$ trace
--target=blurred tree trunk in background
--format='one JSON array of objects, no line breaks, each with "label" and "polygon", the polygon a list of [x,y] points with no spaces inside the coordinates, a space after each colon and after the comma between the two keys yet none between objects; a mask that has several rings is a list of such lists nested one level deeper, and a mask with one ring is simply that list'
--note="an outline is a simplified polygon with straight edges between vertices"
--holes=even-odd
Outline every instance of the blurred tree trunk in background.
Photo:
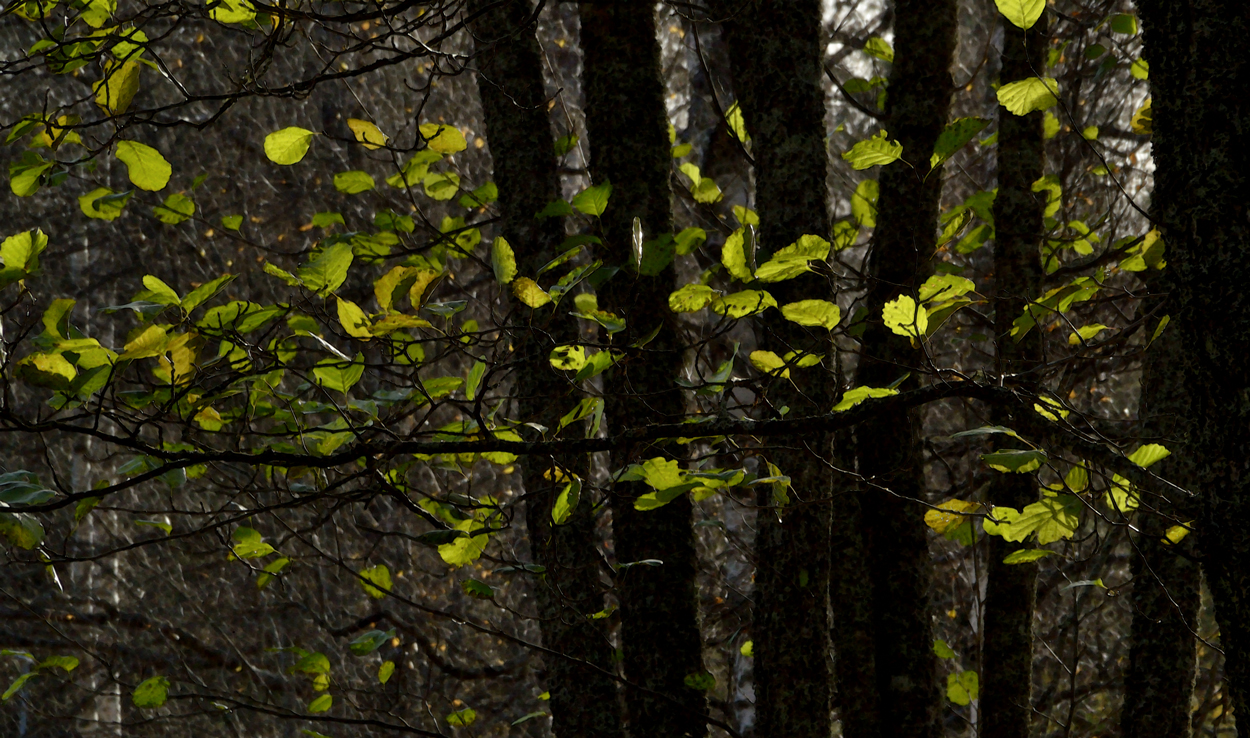
[{"label": "blurred tree trunk in background", "polygon": [[[952,0],[896,0],[894,15],[894,59],[889,81],[885,123],[889,136],[902,144],[904,160],[881,168],[877,221],[867,265],[870,282],[865,300],[868,314],[856,384],[873,387],[889,386],[925,358],[902,337],[891,333],[879,320],[884,304],[901,294],[914,296],[929,274],[937,227],[941,176],[928,176],[928,157],[947,121],[951,91],[950,71],[956,36],[956,3]],[[939,735],[939,699],[929,603],[932,569],[923,515],[926,492],[918,413],[900,411],[884,413],[856,429],[858,471],[873,483],[861,493],[865,522],[874,527],[867,571],[875,586],[875,667],[879,704],[891,712],[879,729],[882,735],[917,738]],[[914,378],[901,386],[905,389],[917,386]]]},{"label": "blurred tree trunk in background", "polygon": [[[638,271],[633,263],[633,221],[637,218],[645,241],[659,243],[673,232],[670,184],[671,158],[653,3],[634,1],[584,4],[580,7],[585,109],[591,156],[590,169],[597,186],[611,181],[612,195],[601,221],[606,265],[620,270],[599,286],[599,309],[615,312],[626,320],[626,328],[612,339],[627,355],[605,375],[605,418],[613,431],[647,422],[676,422],[686,409],[677,379],[683,376],[682,340],[667,300],[678,284],[670,246],[667,262]],[[659,509],[635,510],[635,499],[653,490],[641,481],[616,483],[612,499],[615,551],[619,564],[658,559],[662,565],[622,568],[617,575],[626,686],[630,732],[636,736],[705,736],[706,701],[696,585],[696,560],[690,495],[683,494]],[[641,447],[613,455],[614,470],[659,454]],[[634,345],[658,329],[654,339],[641,346]]]},{"label": "blurred tree trunk in background", "polygon": [[[754,623],[755,695],[759,737],[829,736],[831,699],[829,615],[828,603],[831,472],[824,464],[832,441],[826,432],[779,439],[770,459],[792,483],[781,495],[765,486],[760,493],[756,557],[757,567]],[[827,155],[821,75],[820,4],[812,0],[771,3],[723,1],[712,3],[713,12],[725,24],[735,91],[751,140],[759,221],[758,264],[804,235],[830,236],[827,207]],[[781,355],[792,351],[823,356],[824,364],[808,369],[790,368],[792,379],[773,380],[768,397],[773,410],[788,406],[794,416],[828,412],[838,389],[828,337],[784,320],[774,310],[765,315],[761,347]],[[809,274],[767,287],[780,306],[804,298],[832,299],[825,277]]]},{"label": "blurred tree trunk in background", "polygon": [[[1014,384],[1036,389],[1044,359],[1043,332],[1035,329],[1018,339],[1012,335],[1012,324],[1043,290],[1043,273],[1040,253],[1045,199],[1031,188],[1043,175],[1045,159],[1042,111],[1019,117],[1000,105],[997,158],[998,193],[994,203],[995,238],[994,247],[994,318],[998,371],[1011,377]],[[981,690],[981,735],[985,738],[1028,738],[1030,732],[1033,641],[1032,634],[1038,564],[1031,562],[1006,565],[1003,558],[1022,546],[989,534],[986,538],[988,582],[985,593]],[[1046,40],[1044,20],[1025,31],[1005,19],[1000,81],[1004,84],[1030,78],[1045,65]],[[1033,474],[999,474],[990,488],[989,503],[1018,510],[1038,500],[1037,478]],[[1027,427],[1036,420],[997,406],[990,417],[997,426]]]},{"label": "blurred tree trunk in background", "polygon": [[[590,496],[586,494],[565,525],[552,525],[552,506],[563,485],[553,481],[551,462],[538,455],[519,459],[527,495],[526,517],[533,560],[547,571],[535,579],[552,713],[552,730],[556,735],[614,738],[624,736],[610,643],[600,621],[587,618],[604,607],[600,552],[596,548],[595,517]],[[534,17],[526,0],[509,0],[477,19],[473,27],[482,56],[479,84],[502,221],[498,233],[510,241],[516,253],[519,274],[530,275],[556,255],[565,236],[559,219],[536,219],[534,215],[560,194],[542,75],[541,51],[534,33]],[[555,313],[545,330],[523,330],[515,336],[515,359],[522,368],[517,373],[517,416],[554,428],[562,414],[577,401],[575,387],[551,368],[547,357],[554,346],[576,339],[576,321],[563,313]],[[555,462],[584,477],[587,471],[585,459],[565,458]],[[525,313],[530,310],[517,301],[514,309]]]}]

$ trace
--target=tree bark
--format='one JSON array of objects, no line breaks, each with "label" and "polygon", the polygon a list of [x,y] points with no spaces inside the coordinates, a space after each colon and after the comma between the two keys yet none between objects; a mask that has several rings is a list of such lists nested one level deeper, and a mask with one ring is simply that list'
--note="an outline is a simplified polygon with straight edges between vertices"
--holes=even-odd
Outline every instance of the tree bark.
[{"label": "tree bark", "polygon": [[[1024,312],[1031,299],[1040,295],[1044,277],[1039,252],[1045,206],[1032,190],[1032,184],[1043,176],[1045,153],[1041,111],[1018,117],[1000,106],[998,153],[998,192],[994,205],[996,231],[994,248],[995,322],[998,372],[1013,383],[1036,386],[1041,378],[1035,375],[1044,362],[1042,332],[1034,329],[1017,341],[1011,334],[1013,321]],[[1028,738],[1030,732],[1033,646],[1032,630],[1038,568],[1037,563],[1005,564],[1002,560],[1018,547],[997,536],[987,536],[987,583],[983,628],[980,732],[983,738]],[[1042,21],[1027,31],[1005,21],[1000,81],[1006,83],[1034,77],[1045,66],[1046,39]],[[1038,499],[1037,480],[1034,474],[1002,474],[991,488],[990,501],[995,505],[1021,510]],[[992,410],[993,423],[1010,427],[1019,423],[1035,423],[1034,418],[1020,418],[998,406]]]},{"label": "tree bark", "polygon": [[[613,338],[627,353],[608,373],[605,382],[605,416],[610,428],[632,427],[645,419],[657,422],[679,422],[684,410],[684,400],[676,381],[683,372],[681,337],[666,300],[677,286],[675,268],[670,264],[653,277],[637,273],[632,263],[632,223],[638,217],[646,241],[672,233],[669,143],[653,3],[637,0],[625,2],[586,4],[580,7],[585,110],[591,155],[590,169],[598,185],[610,181],[613,188],[607,210],[601,218],[605,263],[621,270],[599,287],[600,307],[626,318],[626,329]],[[664,562],[659,566],[637,566],[621,570],[617,578],[630,730],[634,736],[706,736],[707,698],[697,678],[704,674],[696,584],[696,556],[690,496],[683,495],[657,510],[636,511],[634,501],[651,489],[641,482],[617,483],[613,493],[613,529],[617,559],[622,563],[651,559]],[[613,469],[662,453],[640,449],[632,454],[617,454]],[[659,327],[657,336],[640,349],[631,345]]]},{"label": "tree bark", "polygon": [[[792,480],[784,506],[772,491],[762,491],[756,548],[757,568],[754,624],[755,686],[758,737],[827,737],[832,730],[829,613],[828,601],[832,475],[825,465],[831,443],[828,433],[780,439],[780,448],[771,454],[772,462]],[[820,4],[812,0],[767,3],[724,0],[712,4],[713,11],[725,22],[735,91],[750,135],[756,185],[755,202],[759,217],[759,263],[807,233],[827,238],[830,230],[826,198],[827,157],[823,91],[821,85]],[[817,367],[790,370],[794,380],[777,379],[766,395],[773,408],[788,406],[793,413],[827,412],[838,389],[828,336],[783,320],[775,313],[766,314],[761,345],[780,354],[793,350],[824,356],[825,363]],[[833,291],[825,278],[812,274],[766,287],[780,305],[800,299],[829,298]]]},{"label": "tree bark", "polygon": [[[595,541],[595,520],[588,494],[565,525],[553,526],[551,511],[560,487],[544,476],[552,464],[540,458],[525,456],[519,462],[527,495],[526,518],[534,561],[547,569],[537,580],[536,592],[544,647],[556,653],[545,658],[552,715],[552,733],[564,737],[624,738],[613,667],[612,648],[605,633],[586,616],[603,609],[603,589],[600,579],[600,556]],[[514,246],[519,274],[530,275],[555,255],[565,235],[558,219],[536,220],[533,215],[560,194],[543,84],[541,57],[528,1],[514,0],[500,5],[473,23],[481,59],[479,84],[501,215],[500,231]],[[578,329],[571,319],[550,310],[531,310],[518,304],[514,342],[519,417],[555,428],[561,415],[577,401],[575,389],[552,369],[547,358],[553,346],[574,341]],[[555,459],[559,464],[584,474],[584,459]]]},{"label": "tree bark", "polygon": [[1193,483],[1202,500],[1201,544],[1206,578],[1212,593],[1226,661],[1225,677],[1235,708],[1244,709],[1250,694],[1250,476],[1250,405],[1248,401],[1250,338],[1250,203],[1244,194],[1250,186],[1250,148],[1245,145],[1250,119],[1245,90],[1250,88],[1250,58],[1245,54],[1244,39],[1250,30],[1250,6],[1236,0],[1139,0],[1153,90],[1153,155],[1156,166],[1152,213],[1168,245],[1168,265],[1175,270],[1175,322],[1185,344],[1182,368],[1187,405],[1187,449],[1196,462]]},{"label": "tree bark", "polygon": [[[927,159],[947,121],[952,84],[949,73],[956,38],[956,3],[952,0],[897,0],[895,4],[895,54],[888,92],[887,131],[903,145],[903,156],[915,166],[899,161],[881,169],[877,222],[867,266],[871,283],[865,300],[869,319],[863,336],[857,384],[878,387],[892,384],[923,357],[909,345],[909,339],[889,333],[880,318],[884,304],[900,294],[915,295],[927,272],[935,241],[941,178],[927,175]],[[876,683],[880,704],[890,708],[889,724],[878,725],[879,735],[922,738],[940,735],[941,694],[938,688],[928,595],[933,573],[920,501],[925,499],[924,465],[919,437],[921,420],[912,412],[887,413],[860,426],[856,434],[859,471],[875,484],[861,493],[864,517],[875,528],[869,556],[869,574],[875,586]]]}]

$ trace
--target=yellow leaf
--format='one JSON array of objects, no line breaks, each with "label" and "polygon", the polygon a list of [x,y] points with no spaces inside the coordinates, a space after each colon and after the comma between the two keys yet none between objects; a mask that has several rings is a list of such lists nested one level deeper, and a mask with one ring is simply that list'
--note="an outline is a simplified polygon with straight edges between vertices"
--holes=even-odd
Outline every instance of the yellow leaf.
[{"label": "yellow leaf", "polygon": [[527,277],[516,278],[512,283],[513,294],[522,302],[534,310],[551,302],[551,296],[545,291],[533,280]]},{"label": "yellow leaf", "polygon": [[422,124],[420,128],[421,136],[427,140],[429,148],[436,152],[443,154],[453,154],[467,149],[467,143],[460,131],[451,126],[436,124]]},{"label": "yellow leaf", "polygon": [[346,121],[357,141],[363,144],[366,149],[375,150],[385,146],[389,139],[374,123],[356,118],[350,118]]},{"label": "yellow leaf", "polygon": [[340,322],[344,329],[350,336],[364,340],[369,340],[373,336],[369,319],[358,305],[342,298],[337,298],[337,311]]},{"label": "yellow leaf", "polygon": [[165,349],[169,342],[169,338],[164,328],[159,326],[153,325],[144,330],[125,345],[120,360],[128,360],[152,357],[160,355]]},{"label": "yellow leaf", "polygon": [[978,503],[952,498],[940,503],[925,513],[924,520],[927,525],[938,533],[944,535],[949,530],[958,526],[968,519],[967,513],[973,512],[980,507]]},{"label": "yellow leaf", "polygon": [[104,78],[94,85],[95,103],[108,115],[119,115],[127,110],[139,88],[141,65],[139,61],[135,60],[120,64],[114,63],[107,66]]}]

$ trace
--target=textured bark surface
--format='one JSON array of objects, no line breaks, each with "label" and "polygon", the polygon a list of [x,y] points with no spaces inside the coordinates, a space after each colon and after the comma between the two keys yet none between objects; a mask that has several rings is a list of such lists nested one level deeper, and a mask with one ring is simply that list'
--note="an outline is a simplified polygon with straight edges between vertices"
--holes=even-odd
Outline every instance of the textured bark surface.
[{"label": "textured bark surface", "polygon": [[[612,664],[612,647],[605,633],[586,616],[603,608],[603,597],[593,515],[588,495],[566,525],[552,526],[551,509],[559,490],[543,474],[551,467],[540,458],[526,456],[519,461],[527,496],[526,517],[534,560],[548,570],[535,584],[544,647],[555,653],[545,656],[554,735],[565,737],[623,738],[624,734]],[[499,231],[513,244],[520,274],[532,274],[555,254],[565,235],[557,219],[539,221],[532,216],[560,194],[543,87],[540,51],[530,19],[530,3],[519,0],[502,4],[473,24],[479,47],[484,53],[479,81],[502,222]],[[576,337],[576,325],[561,313],[530,311],[518,303],[521,326],[537,320],[534,330],[519,330],[514,337],[517,371],[517,415],[554,428],[561,414],[578,400],[568,382],[553,371],[547,359],[552,346]],[[586,465],[583,459],[563,459],[558,462],[575,468]]]},{"label": "textured bark surface", "polygon": [[[761,738],[825,738],[832,732],[828,590],[832,474],[818,457],[828,457],[831,438],[825,433],[807,438],[782,438],[770,458],[791,480],[789,506],[777,512],[771,492],[762,492],[756,548],[757,566],[754,626],[756,733]],[[806,233],[828,238],[830,227],[826,202],[827,159],[821,79],[820,5],[813,0],[762,3],[729,1],[713,3],[713,12],[725,21],[734,87],[751,138],[759,228],[759,263]],[[829,358],[829,338],[781,319],[772,311],[765,318],[761,346],[780,354],[797,349],[828,357],[822,366],[790,370],[795,381],[777,380],[767,395],[774,408],[788,405],[793,413],[825,412],[832,406],[838,383]],[[822,277],[810,276],[766,286],[780,304],[806,298],[831,298],[831,288]]]},{"label": "textured bark surface", "polygon": [[[921,357],[906,338],[891,334],[879,319],[884,303],[902,294],[914,295],[928,274],[936,236],[941,177],[927,175],[927,160],[947,120],[952,85],[949,71],[956,38],[956,3],[952,0],[898,0],[895,4],[895,57],[890,78],[886,128],[903,146],[904,156],[915,168],[901,161],[881,168],[877,223],[867,267],[871,282],[865,302],[869,315],[856,384],[877,387],[893,384]],[[856,433],[859,470],[875,484],[863,490],[861,505],[876,542],[869,552],[869,575],[874,582],[876,685],[881,706],[890,711],[879,729],[881,735],[919,738],[939,735],[940,699],[928,601],[933,570],[923,521],[925,489],[919,418],[906,412],[885,414],[860,426]]]},{"label": "textured bark surface", "polygon": [[1183,417],[1197,420],[1184,430],[1196,466],[1193,484],[1202,499],[1201,539],[1207,583],[1212,593],[1226,661],[1225,679],[1237,710],[1243,710],[1250,693],[1250,476],[1250,393],[1250,363],[1250,289],[1250,202],[1244,194],[1250,186],[1250,148],[1244,144],[1250,131],[1250,57],[1245,52],[1245,39],[1250,31],[1250,6],[1239,0],[1138,0],[1151,68],[1153,131],[1152,150],[1156,168],[1151,211],[1167,242],[1169,269],[1175,269],[1173,329],[1180,331],[1185,348],[1181,365],[1188,404]]},{"label": "textured bark surface", "polygon": [[[612,341],[623,349],[660,326],[660,333],[641,349],[634,349],[605,376],[605,416],[610,427],[623,429],[644,422],[675,422],[685,409],[677,383],[683,367],[680,338],[666,299],[676,287],[676,271],[671,265],[655,276],[637,275],[631,263],[632,222],[637,216],[647,240],[672,232],[669,143],[653,3],[635,1],[584,5],[580,7],[585,109],[591,155],[590,168],[597,185],[610,180],[614,190],[601,221],[605,262],[621,270],[599,288],[600,307],[624,316],[628,327]],[[696,561],[690,496],[684,494],[660,509],[638,512],[632,502],[651,489],[638,482],[617,485],[613,495],[613,529],[617,559],[622,563],[651,559],[664,562],[662,566],[637,566],[622,570],[617,580],[620,614],[630,732],[636,736],[678,737],[706,735],[707,701],[703,692],[686,684],[687,678],[704,673],[696,587]],[[614,458],[613,469],[662,453],[644,448]]]},{"label": "textured bark surface", "polygon": [[[1032,184],[1044,174],[1044,143],[1041,111],[1018,117],[999,107],[998,192],[994,206],[996,229],[994,263],[995,287],[995,327],[998,369],[1012,384],[1030,386],[1038,381],[1034,374],[1043,362],[1042,331],[1034,329],[1017,342],[1011,335],[1012,322],[1023,313],[1031,298],[1041,296],[1043,275],[1039,251],[1045,205],[1032,190]],[[1003,564],[1004,557],[1023,546],[987,535],[987,576],[982,653],[981,728],[982,738],[1028,738],[1030,732],[1033,646],[1032,631],[1038,564]],[[1000,80],[1005,83],[1029,78],[1044,67],[1046,46],[1043,21],[1027,32],[1006,21]],[[1021,510],[1038,499],[1037,482],[1034,474],[999,474],[989,494],[992,504]],[[1014,427],[1033,418],[1017,418],[1000,406],[992,410],[993,423]]]}]

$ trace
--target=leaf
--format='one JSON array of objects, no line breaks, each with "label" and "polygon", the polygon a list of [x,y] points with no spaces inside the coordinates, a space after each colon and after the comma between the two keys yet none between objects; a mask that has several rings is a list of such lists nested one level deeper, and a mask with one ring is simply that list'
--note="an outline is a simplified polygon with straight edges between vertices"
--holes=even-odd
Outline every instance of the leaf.
[{"label": "leaf", "polygon": [[349,644],[349,649],[354,655],[361,656],[365,656],[371,654],[379,648],[385,643],[395,637],[396,631],[393,629],[387,632],[374,629],[366,632],[354,639]]},{"label": "leaf", "polygon": [[169,343],[169,337],[162,326],[151,325],[125,344],[120,360],[129,360],[159,356]]},{"label": "leaf", "polygon": [[889,42],[878,36],[868,38],[863,47],[863,51],[867,54],[883,60],[887,62],[893,62],[894,58],[894,52]]},{"label": "leaf", "polygon": [[387,184],[396,188],[405,188],[423,182],[428,172],[429,166],[433,163],[441,160],[442,156],[436,152],[428,149],[417,152],[408,159],[398,172],[385,180]]},{"label": "leaf", "polygon": [[995,0],[998,9],[1011,23],[1020,28],[1026,30],[1032,27],[1042,15],[1046,4],[1046,0]]},{"label": "leaf", "polygon": [[362,309],[352,301],[341,298],[336,298],[338,319],[345,332],[352,337],[364,340],[368,340],[373,337],[370,322]]},{"label": "leaf", "polygon": [[451,713],[446,716],[446,720],[449,725],[462,727],[466,727],[473,724],[478,716],[474,709],[465,708]]},{"label": "leaf", "polygon": [[767,292],[756,290],[746,290],[717,298],[712,303],[712,310],[718,314],[734,319],[739,319],[777,306],[775,299]]},{"label": "leaf", "polygon": [[554,347],[549,356],[549,362],[556,369],[567,371],[579,371],[586,363],[585,349],[581,346],[571,345],[566,345]]},{"label": "leaf", "polygon": [[877,203],[879,195],[879,185],[877,181],[869,179],[860,182],[853,195],[851,204],[853,216],[861,227],[872,228],[876,226]]},{"label": "leaf", "polygon": [[1024,450],[1005,450],[980,455],[981,459],[990,467],[1001,472],[1027,473],[1037,470],[1048,457],[1044,451],[1032,449]]},{"label": "leaf", "polygon": [[525,276],[512,281],[513,294],[522,302],[531,308],[536,309],[552,302],[550,295],[533,280]]},{"label": "leaf", "polygon": [[938,533],[944,535],[954,528],[969,520],[967,514],[980,508],[980,504],[955,498],[951,498],[940,503],[925,513],[924,522],[932,529]]},{"label": "leaf", "polygon": [[1001,536],[1005,541],[1022,542],[1028,535],[1036,532],[1038,543],[1044,545],[1063,539],[1071,538],[1080,524],[1080,513],[1083,507],[1081,499],[1075,495],[1055,494],[1027,506],[1022,511],[1001,507],[994,507],[983,523],[984,530],[988,534]]},{"label": "leaf", "polygon": [[990,123],[988,119],[976,117],[967,117],[957,119],[948,124],[940,135],[930,160],[931,169],[934,169],[949,159]]},{"label": "leaf", "polygon": [[1055,552],[1047,549],[1022,549],[1013,552],[1003,559],[1003,564],[1013,565],[1033,562],[1050,555],[1056,554]]},{"label": "leaf", "polygon": [[327,357],[313,367],[313,375],[318,384],[330,390],[346,393],[358,382],[363,375],[364,367],[362,353],[357,353],[354,361],[348,362],[335,357]]},{"label": "leaf", "polygon": [[606,209],[613,188],[609,181],[589,188],[574,196],[571,202],[572,207],[582,213],[596,217],[601,216]]},{"label": "leaf", "polygon": [[889,141],[887,132],[883,129],[876,136],[857,143],[849,150],[842,154],[842,158],[851,164],[854,169],[863,170],[874,166],[887,165],[899,159],[903,149],[902,145],[896,141]]},{"label": "leaf", "polygon": [[746,143],[750,141],[750,137],[746,127],[744,118],[738,101],[734,101],[725,112],[726,119],[726,123],[730,130],[739,141]]},{"label": "leaf", "polygon": [[221,218],[221,222],[223,227],[230,230],[238,231],[241,226],[244,217],[240,215],[228,215]]},{"label": "leaf", "polygon": [[460,176],[454,172],[448,172],[438,173],[428,173],[423,180],[423,188],[426,195],[437,201],[444,201],[452,199],[459,192]]},{"label": "leaf", "polygon": [[947,696],[950,701],[961,706],[966,706],[979,697],[979,679],[976,671],[963,671],[949,674],[947,678]]},{"label": "leaf", "polygon": [[94,99],[97,105],[108,115],[120,115],[127,110],[139,88],[140,74],[143,65],[136,59],[120,64],[114,63],[107,65],[104,77],[93,85]]},{"label": "leaf", "polygon": [[82,212],[90,218],[111,221],[120,216],[126,204],[133,194],[133,190],[118,194],[107,188],[99,187],[79,197],[78,201]]},{"label": "leaf", "polygon": [[44,174],[54,166],[55,162],[44,159],[33,152],[25,151],[19,160],[11,163],[9,167],[10,177],[10,187],[13,193],[20,197],[30,196],[39,190],[44,182]]},{"label": "leaf", "polygon": [[928,314],[925,308],[917,304],[911,296],[901,295],[894,300],[886,303],[883,307],[882,316],[885,326],[895,334],[915,339],[925,335],[928,323]]},{"label": "leaf", "polygon": [[116,157],[127,165],[129,180],[138,188],[149,191],[159,191],[167,185],[172,173],[172,169],[169,163],[156,149],[137,142],[123,140],[116,143]]},{"label": "leaf", "polygon": [[160,707],[165,704],[170,683],[165,676],[155,676],[144,681],[137,686],[132,695],[132,702],[134,706],[143,709],[151,709]]},{"label": "leaf", "polygon": [[0,700],[7,701],[21,690],[27,682],[39,675],[39,671],[28,671],[17,678],[5,691],[0,697]]},{"label": "leaf", "polygon": [[1077,331],[1069,335],[1068,340],[1069,345],[1076,346],[1092,339],[1105,330],[1110,330],[1108,326],[1101,324],[1091,324],[1077,328]]},{"label": "leaf", "polygon": [[941,639],[934,639],[933,651],[938,658],[943,659],[949,659],[956,658],[957,655],[945,641]]},{"label": "leaf", "polygon": [[1111,29],[1116,33],[1127,35],[1133,35],[1137,33],[1137,19],[1135,15],[1129,14],[1117,14],[1111,18],[1110,25]]},{"label": "leaf", "polygon": [[1173,545],[1177,544],[1187,536],[1193,529],[1193,521],[1169,527],[1165,532],[1163,542],[1167,545]]},{"label": "leaf", "polygon": [[324,713],[331,709],[333,703],[333,699],[331,695],[327,693],[319,696],[309,703],[307,707],[307,712],[313,714]]},{"label": "leaf", "polygon": [[383,662],[379,668],[377,676],[379,683],[386,684],[394,673],[396,666],[393,661],[388,660]]},{"label": "leaf", "polygon": [[45,530],[38,519],[26,513],[12,513],[0,511],[0,533],[13,545],[25,550],[33,550],[44,540]]},{"label": "leaf", "polygon": [[295,126],[282,129],[266,135],[264,142],[264,150],[267,157],[276,164],[283,165],[293,165],[302,160],[308,151],[313,137],[315,133],[310,130]]},{"label": "leaf", "polygon": [[346,279],[349,268],[353,260],[352,244],[340,242],[326,248],[316,255],[307,263],[297,269],[296,276],[311,290],[323,296],[331,293],[343,284]]},{"label": "leaf", "polygon": [[236,23],[246,23],[255,19],[256,13],[251,4],[248,0],[215,0],[216,5],[210,12],[210,17],[214,20],[223,24]]},{"label": "leaf", "polygon": [[741,281],[747,282],[752,279],[753,275],[748,265],[747,255],[745,250],[744,229],[740,227],[727,237],[722,247],[721,262],[733,277]]},{"label": "leaf", "polygon": [[1133,132],[1140,135],[1151,135],[1153,131],[1152,105],[1151,100],[1148,99],[1141,108],[1136,111],[1131,118],[1130,125]]},{"label": "leaf", "polygon": [[686,313],[698,311],[709,305],[719,294],[709,286],[701,284],[688,284],[673,292],[668,299],[668,304],[673,313]]},{"label": "leaf", "polygon": [[840,401],[832,408],[832,412],[842,412],[848,410],[866,400],[872,398],[881,398],[899,394],[898,389],[888,388],[877,388],[862,386],[846,391]]},{"label": "leaf", "polygon": [[997,92],[997,97],[1001,105],[1016,115],[1026,115],[1032,112],[1044,110],[1058,104],[1058,84],[1055,79],[1034,77],[1025,80],[1004,84]]},{"label": "leaf", "polygon": [[840,308],[835,304],[824,300],[810,299],[787,304],[781,307],[781,312],[786,319],[797,324],[807,326],[822,327],[828,330],[833,330],[840,320]]},{"label": "leaf", "polygon": [[468,147],[465,138],[459,130],[449,125],[427,123],[421,125],[419,129],[422,137],[426,140],[430,149],[441,154],[450,155],[464,150]]},{"label": "leaf", "polygon": [[472,401],[476,399],[478,391],[481,381],[485,374],[487,367],[486,363],[477,360],[472,366],[469,372],[465,385],[465,394],[466,400]]},{"label": "leaf", "polygon": [[377,125],[369,121],[353,118],[347,118],[347,124],[355,138],[359,142],[367,149],[376,150],[385,146],[389,139],[387,135],[381,131]]},{"label": "leaf", "polygon": [[334,187],[340,192],[347,194],[356,194],[374,189],[376,185],[373,177],[364,171],[356,170],[335,173],[333,181]]},{"label": "leaf", "polygon": [[386,596],[386,591],[392,590],[392,579],[388,567],[383,564],[364,569],[360,573],[360,579],[361,585],[369,596],[375,599],[380,599]]},{"label": "leaf", "polygon": [[558,526],[567,523],[579,504],[582,485],[580,479],[574,478],[567,483],[556,499],[553,505],[551,514],[553,523]]},{"label": "leaf", "polygon": [[494,595],[494,590],[488,585],[476,579],[467,579],[461,582],[461,587],[466,594],[473,598],[487,600],[493,599]]},{"label": "leaf", "polygon": [[1157,462],[1171,455],[1170,450],[1159,444],[1147,444],[1142,446],[1132,453],[1128,458],[1133,463],[1143,468],[1147,468]]},{"label": "leaf", "polygon": [[502,236],[497,236],[492,245],[492,266],[496,279],[502,284],[510,284],[518,274],[515,255],[508,241]]},{"label": "leaf", "polygon": [[153,208],[153,213],[159,221],[168,224],[179,224],[189,219],[194,215],[196,208],[194,201],[184,194],[176,193],[167,197],[162,204]]}]

